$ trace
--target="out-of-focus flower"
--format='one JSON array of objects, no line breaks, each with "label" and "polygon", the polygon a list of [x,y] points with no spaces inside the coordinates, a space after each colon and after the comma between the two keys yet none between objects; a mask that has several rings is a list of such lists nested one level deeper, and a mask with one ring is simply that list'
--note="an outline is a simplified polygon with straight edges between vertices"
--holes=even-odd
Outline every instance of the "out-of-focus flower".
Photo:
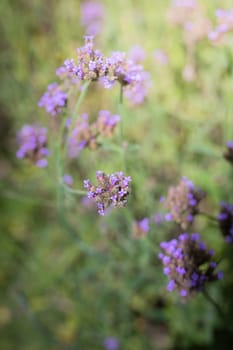
[{"label": "out-of-focus flower", "polygon": [[233,243],[233,204],[228,204],[224,202],[221,203],[221,208],[217,218],[219,223],[220,229],[227,243]]},{"label": "out-of-focus flower", "polygon": [[211,28],[211,24],[204,12],[203,8],[199,2],[195,0],[173,0],[169,9],[168,14],[168,20],[174,25],[182,27],[184,35],[184,40],[187,46],[192,46],[196,43],[204,39],[207,35]]},{"label": "out-of-focus flower", "polygon": [[164,202],[164,206],[170,211],[165,216],[165,220],[169,221],[173,220],[179,224],[180,224],[183,229],[186,229],[189,225],[189,224],[193,222],[195,214],[198,214],[198,208],[200,201],[204,198],[205,194],[200,189],[196,188],[192,182],[185,177],[183,177],[180,182],[176,187],[172,186],[168,189],[168,194]]},{"label": "out-of-focus flower", "polygon": [[227,151],[223,154],[225,155],[223,155],[225,159],[233,165],[233,141],[228,141],[226,147],[227,145]]},{"label": "out-of-focus flower", "polygon": [[130,49],[129,54],[129,59],[133,60],[135,63],[139,63],[145,60],[146,56],[145,50],[139,45],[135,45]]},{"label": "out-of-focus flower", "polygon": [[195,233],[191,234],[183,233],[176,239],[166,242],[162,242],[160,245],[164,252],[159,254],[159,258],[162,262],[164,267],[163,272],[169,278],[169,282],[167,286],[168,291],[178,290],[181,297],[187,297],[198,291],[202,291],[207,283],[218,280],[223,278],[223,274],[222,271],[216,271],[217,263],[212,260],[214,252],[212,249],[208,250],[205,243],[200,240],[199,234]]},{"label": "out-of-focus flower", "polygon": [[169,62],[169,58],[167,54],[161,49],[157,49],[153,52],[153,56],[156,61],[161,65],[167,65]]},{"label": "out-of-focus flower", "polygon": [[49,151],[47,148],[47,129],[43,127],[36,125],[24,125],[17,135],[17,140],[20,147],[19,148],[16,154],[17,158],[26,158],[28,159],[37,166],[42,168],[47,166],[48,162],[46,157],[49,155]]},{"label": "out-of-focus flower", "polygon": [[222,9],[218,9],[216,10],[217,24],[216,28],[211,31],[209,31],[208,36],[210,40],[214,43],[222,43],[223,39],[227,33],[233,31],[233,7],[232,9],[226,10]]},{"label": "out-of-focus flower", "polygon": [[97,186],[93,185],[89,180],[84,180],[84,186],[88,191],[88,198],[92,199],[97,203],[98,211],[99,215],[103,216],[105,214],[105,210],[109,207],[116,207],[120,208],[125,206],[127,202],[127,198],[130,192],[130,188],[129,183],[131,182],[131,178],[129,176],[127,177],[121,172],[116,173],[108,175],[101,171],[96,171]]},{"label": "out-of-focus flower", "polygon": [[117,338],[115,337],[109,337],[105,339],[103,343],[105,349],[108,350],[118,350],[119,348],[119,342]]},{"label": "out-of-focus flower", "polygon": [[39,107],[44,107],[48,113],[54,116],[60,113],[65,106],[66,106],[67,100],[67,95],[57,83],[56,82],[49,85],[47,91],[41,98],[38,104]]},{"label": "out-of-focus flower", "polygon": [[[120,116],[116,115],[112,115],[110,111],[106,110],[100,110],[96,121],[92,123],[89,123],[88,114],[83,114],[80,119],[77,119],[76,123],[72,131],[69,139],[68,148],[68,153],[69,157],[73,158],[77,157],[82,150],[86,147],[88,147],[91,149],[95,149],[99,146],[98,139],[101,136],[108,137],[112,136],[116,126],[120,121]],[[70,127],[68,124],[68,128]]]},{"label": "out-of-focus flower", "polygon": [[146,217],[139,221],[134,221],[133,224],[133,236],[134,238],[138,238],[144,236],[148,233],[149,229],[149,218]]},{"label": "out-of-focus flower", "polygon": [[63,180],[66,185],[71,187],[73,184],[73,178],[70,174],[66,174],[63,176]]},{"label": "out-of-focus flower", "polygon": [[196,76],[196,73],[195,68],[193,64],[186,64],[182,71],[182,75],[183,79],[187,82],[191,82],[195,80]]},{"label": "out-of-focus flower", "polygon": [[86,32],[86,34],[91,35],[95,35],[99,33],[102,27],[105,15],[105,9],[103,4],[97,1],[95,1],[89,0],[91,1],[86,1],[82,2],[80,6],[81,14],[81,23],[84,28],[85,28]]}]

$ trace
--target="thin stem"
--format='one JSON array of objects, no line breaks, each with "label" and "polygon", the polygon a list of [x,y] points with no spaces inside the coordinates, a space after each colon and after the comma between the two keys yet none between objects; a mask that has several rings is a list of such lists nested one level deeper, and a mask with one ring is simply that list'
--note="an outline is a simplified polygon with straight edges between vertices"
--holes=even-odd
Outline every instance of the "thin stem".
[{"label": "thin stem", "polygon": [[120,115],[121,119],[120,124],[119,137],[119,141],[121,149],[122,157],[122,161],[124,170],[126,170],[126,165],[125,152],[125,148],[123,142],[123,87],[121,83],[120,85],[120,92],[118,108],[118,114]]},{"label": "thin stem", "polygon": [[218,219],[210,214],[208,213],[204,213],[206,212],[199,211],[198,214],[204,216],[213,221],[218,222]]},{"label": "thin stem", "polygon": [[63,184],[64,189],[68,192],[78,195],[87,195],[87,192],[82,190],[74,189],[71,188]]},{"label": "thin stem", "polygon": [[210,296],[208,292],[204,289],[203,292],[204,297],[213,305],[220,317],[224,320],[225,320],[225,316],[222,310],[215,300]]}]

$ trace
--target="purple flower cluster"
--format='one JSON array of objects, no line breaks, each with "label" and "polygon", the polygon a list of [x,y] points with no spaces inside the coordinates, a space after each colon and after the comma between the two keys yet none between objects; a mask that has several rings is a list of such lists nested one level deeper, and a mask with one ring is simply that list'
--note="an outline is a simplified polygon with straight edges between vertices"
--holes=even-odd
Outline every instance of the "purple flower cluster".
[{"label": "purple flower cluster", "polygon": [[233,243],[233,204],[228,204],[224,202],[221,203],[221,208],[217,218],[219,223],[220,229],[227,243]]},{"label": "purple flower cluster", "polygon": [[88,118],[88,114],[83,114],[80,119],[76,120],[76,124],[71,133],[68,145],[68,153],[69,157],[74,158],[78,156],[81,150],[88,147],[95,150],[98,146],[98,139],[100,136],[111,137],[117,125],[120,121],[120,116],[116,115],[112,115],[110,111],[106,110],[101,110],[98,115],[97,120],[90,125]]},{"label": "purple flower cluster", "polygon": [[133,224],[133,236],[134,238],[138,238],[144,236],[148,233],[149,229],[149,218],[146,217],[139,221],[134,221]]},{"label": "purple flower cluster", "polygon": [[198,214],[198,208],[200,201],[204,198],[205,194],[200,189],[196,188],[192,182],[183,176],[180,182],[176,187],[172,186],[169,188],[167,197],[164,200],[164,206],[170,211],[165,216],[166,221],[171,221],[173,220],[179,224],[184,230],[188,227],[190,223],[192,223],[196,214]]},{"label": "purple flower cluster", "polygon": [[103,343],[105,349],[108,350],[118,350],[119,348],[119,342],[117,338],[113,337],[109,337],[105,339]]},{"label": "purple flower cluster", "polygon": [[227,150],[224,154],[224,158],[233,165],[233,141],[228,141],[227,144]]},{"label": "purple flower cluster", "polygon": [[84,180],[84,186],[88,191],[88,198],[93,199],[97,203],[98,211],[99,215],[103,216],[105,214],[105,210],[109,207],[124,207],[127,202],[127,198],[130,192],[129,182],[130,184],[131,180],[130,176],[126,177],[122,172],[119,172],[108,175],[101,171],[96,171],[97,186],[91,184],[90,180]]},{"label": "purple flower cluster", "polygon": [[93,36],[86,36],[84,46],[78,49],[77,48],[78,56],[77,65],[73,59],[66,60],[63,66],[57,70],[59,74],[67,74],[70,78],[71,76],[78,77],[79,80],[85,80],[98,81],[106,88],[111,88],[117,81],[122,85],[125,96],[135,104],[140,104],[144,101],[146,94],[147,96],[150,81],[148,72],[145,72],[142,66],[137,64],[131,59],[127,58],[125,53],[117,52],[112,53],[110,57],[104,57],[101,52],[93,48]]},{"label": "purple flower cluster", "polygon": [[86,29],[86,34],[91,35],[96,35],[101,29],[105,15],[105,9],[102,3],[95,1],[89,0],[91,1],[85,1],[80,5],[81,15],[81,22],[82,26]]},{"label": "purple flower cluster", "polygon": [[48,163],[46,158],[49,154],[49,150],[47,148],[47,129],[43,127],[39,127],[38,125],[24,125],[18,134],[17,139],[20,146],[16,154],[17,158],[26,158],[28,159],[37,166],[42,168],[47,166]]},{"label": "purple flower cluster", "polygon": [[187,46],[193,45],[197,42],[205,38],[210,30],[211,26],[210,21],[206,17],[203,10],[202,6],[198,2],[197,0],[173,0],[168,12],[168,19],[173,25],[177,25],[182,27],[184,31],[184,39]]},{"label": "purple flower cluster", "polygon": [[42,96],[38,104],[39,107],[44,107],[48,113],[52,115],[52,116],[56,116],[57,114],[61,113],[63,107],[65,107],[67,102],[67,95],[58,84],[56,82],[49,85],[48,86],[47,92]]},{"label": "purple flower cluster", "polygon": [[164,267],[163,270],[164,274],[169,277],[169,282],[167,286],[167,291],[172,291],[176,289],[179,291],[180,296],[185,297],[191,296],[195,292],[204,290],[206,283],[218,280],[223,278],[223,271],[216,271],[217,263],[212,260],[214,253],[213,249],[208,250],[204,242],[201,241],[199,234],[195,233],[191,234],[183,233],[177,238],[167,242],[162,242],[160,245],[164,252],[159,254],[159,258],[162,262]]},{"label": "purple flower cluster", "polygon": [[221,42],[221,41],[225,35],[227,33],[233,30],[233,8],[228,10],[221,9],[217,9],[216,11],[217,23],[218,21],[217,27],[213,30],[209,32],[208,36],[211,41],[215,43]]}]

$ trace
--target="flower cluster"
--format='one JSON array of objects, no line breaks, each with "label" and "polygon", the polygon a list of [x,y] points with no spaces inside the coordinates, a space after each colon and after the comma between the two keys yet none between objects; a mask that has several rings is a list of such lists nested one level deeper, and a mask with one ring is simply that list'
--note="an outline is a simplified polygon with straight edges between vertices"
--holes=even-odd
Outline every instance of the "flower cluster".
[{"label": "flower cluster", "polygon": [[168,292],[177,289],[179,292],[180,296],[185,297],[191,296],[194,292],[203,290],[206,284],[206,283],[218,280],[223,278],[223,271],[216,271],[217,262],[211,259],[214,254],[214,250],[208,250],[204,242],[201,241],[199,234],[195,233],[191,234],[183,233],[176,239],[166,242],[162,242],[160,245],[164,252],[159,254],[159,257],[163,264],[164,268],[163,270],[164,274],[168,276],[169,280],[167,287]]},{"label": "flower cluster", "polygon": [[227,243],[232,243],[233,241],[233,204],[228,204],[224,202],[221,203],[221,208],[217,218],[219,223],[220,229]]},{"label": "flower cluster", "polygon": [[165,207],[170,211],[166,214],[165,219],[168,221],[174,220],[176,222],[185,230],[191,222],[193,222],[194,217],[198,212],[198,208],[200,201],[204,198],[205,194],[200,189],[196,188],[192,182],[183,176],[180,182],[177,186],[171,186],[168,191],[168,194],[164,202]]},{"label": "flower cluster", "polygon": [[104,7],[102,3],[90,0],[91,1],[86,1],[80,4],[81,16],[81,25],[86,29],[86,33],[89,35],[96,35],[100,30],[102,26],[103,20],[105,15],[105,11]]},{"label": "flower cluster", "polygon": [[127,202],[127,198],[130,192],[129,184],[131,180],[130,176],[125,177],[123,173],[119,172],[108,175],[101,171],[96,171],[97,186],[93,185],[89,180],[84,180],[84,186],[88,191],[88,198],[93,199],[97,203],[98,211],[99,215],[103,216],[105,214],[105,210],[109,207],[124,207]]},{"label": "flower cluster", "polygon": [[145,72],[142,66],[137,64],[131,59],[127,58],[125,53],[117,52],[112,53],[110,57],[106,57],[99,51],[93,48],[93,36],[86,36],[84,46],[78,49],[77,48],[78,56],[77,65],[73,59],[69,59],[64,62],[64,65],[57,70],[59,74],[65,74],[71,77],[78,77],[79,80],[84,80],[99,81],[106,88],[111,88],[117,81],[122,85],[126,97],[131,100],[135,104],[139,104],[143,102],[148,91],[149,83],[149,74]]},{"label": "flower cluster", "polygon": [[60,113],[61,113],[63,107],[65,107],[67,102],[67,95],[58,84],[56,82],[49,85],[48,86],[47,91],[41,98],[38,104],[39,107],[44,107],[48,113],[54,116]]},{"label": "flower cluster", "polygon": [[144,236],[148,233],[149,229],[149,218],[146,217],[139,221],[134,221],[133,224],[133,236],[134,238],[138,238]]},{"label": "flower cluster", "polygon": [[47,129],[43,127],[39,127],[38,125],[24,125],[18,134],[18,143],[20,146],[17,152],[17,158],[27,158],[37,166],[42,168],[47,166],[47,161],[46,157],[49,155],[49,151],[47,148]]},{"label": "flower cluster", "polygon": [[184,31],[184,39],[187,46],[193,45],[197,42],[205,38],[210,30],[211,24],[204,14],[202,6],[195,0],[173,0],[170,8],[168,12],[168,19],[173,25],[177,25],[182,27]]},{"label": "flower cluster", "polygon": [[98,144],[98,137],[100,136],[111,137],[113,133],[115,128],[120,121],[120,116],[116,115],[112,115],[110,111],[106,110],[100,110],[97,119],[94,123],[90,124],[88,118],[88,114],[83,114],[80,119],[77,120],[75,126],[72,131],[69,139],[68,148],[68,154],[71,158],[75,158],[79,155],[80,151],[86,147],[93,149],[97,148]]},{"label": "flower cluster", "polygon": [[233,31],[233,8],[229,10],[219,9],[216,10],[217,23],[218,23],[216,28],[213,30],[209,32],[208,36],[211,41],[215,43],[223,42],[222,41],[226,33]]},{"label": "flower cluster", "polygon": [[228,141],[227,144],[227,150],[224,154],[224,158],[228,161],[233,165],[233,141]]}]

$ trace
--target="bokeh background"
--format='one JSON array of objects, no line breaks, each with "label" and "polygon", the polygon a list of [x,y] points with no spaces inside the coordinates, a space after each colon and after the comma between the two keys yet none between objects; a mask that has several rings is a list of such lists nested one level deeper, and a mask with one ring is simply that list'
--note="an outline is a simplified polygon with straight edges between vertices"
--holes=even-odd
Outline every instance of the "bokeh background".
[{"label": "bokeh background", "polygon": [[[102,218],[97,215],[95,207],[85,205],[82,198],[69,195],[66,199],[66,222],[62,224],[57,218],[53,176],[43,169],[39,169],[27,162],[17,160],[15,154],[17,149],[16,134],[23,124],[37,122],[48,127],[51,117],[38,107],[38,101],[49,83],[56,81],[55,70],[65,59],[76,55],[76,48],[82,46],[87,27],[82,22],[81,1],[2,0],[0,5],[1,25],[0,164],[0,262],[0,349],[59,349],[102,350],[106,339],[113,337],[117,340],[119,349],[125,350],[226,349],[231,348],[233,337],[227,326],[233,322],[233,272],[232,247],[226,245],[215,223],[199,217],[193,229],[201,233],[206,242],[222,257],[221,267],[225,275],[224,279],[210,286],[209,292],[225,313],[225,319],[220,319],[214,307],[200,294],[187,302],[182,302],[176,294],[166,292],[166,278],[157,257],[160,241],[168,239],[178,230],[173,224],[151,219],[163,211],[159,198],[166,193],[169,186],[177,183],[184,174],[208,194],[203,205],[205,210],[216,216],[221,199],[232,203],[233,197],[232,167],[222,158],[226,142],[233,139],[233,33],[228,33],[228,41],[215,46],[206,36],[189,48],[183,37],[183,29],[172,24],[167,13],[171,5],[170,0],[98,0],[104,8],[96,29],[95,46],[107,55],[112,51],[130,51],[134,45],[140,45],[145,52],[144,67],[151,75],[151,87],[144,104],[135,107],[126,102],[124,106],[124,139],[132,146],[127,154],[127,170],[132,179],[132,194],[127,208],[114,211]],[[120,170],[121,160],[117,151],[100,149],[96,151],[84,150],[70,167],[76,188],[82,188],[83,178],[94,178],[96,169],[109,173]],[[94,85],[90,88],[81,111],[94,115],[101,109],[108,109],[117,114],[118,89],[106,90]],[[205,17],[215,26],[215,10],[220,7],[228,9],[233,5],[231,0],[202,0]],[[145,217],[150,217],[150,230],[146,237],[133,239],[132,223]]]}]

